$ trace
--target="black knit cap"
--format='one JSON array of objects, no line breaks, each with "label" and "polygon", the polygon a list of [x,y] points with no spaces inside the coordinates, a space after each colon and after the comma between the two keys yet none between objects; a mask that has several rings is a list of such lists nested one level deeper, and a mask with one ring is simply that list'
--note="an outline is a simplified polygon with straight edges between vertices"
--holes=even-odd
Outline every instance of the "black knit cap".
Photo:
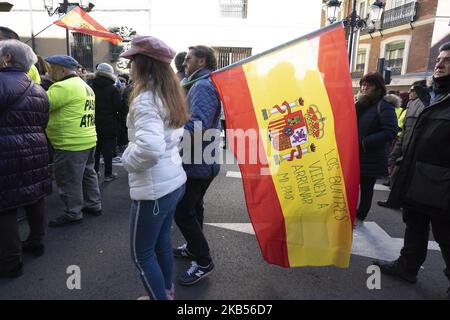
[{"label": "black knit cap", "polygon": [[385,82],[383,77],[380,73],[376,72],[370,72],[363,76],[359,82],[360,86],[364,83],[368,83],[374,85],[382,91],[383,96],[386,95],[386,89]]}]

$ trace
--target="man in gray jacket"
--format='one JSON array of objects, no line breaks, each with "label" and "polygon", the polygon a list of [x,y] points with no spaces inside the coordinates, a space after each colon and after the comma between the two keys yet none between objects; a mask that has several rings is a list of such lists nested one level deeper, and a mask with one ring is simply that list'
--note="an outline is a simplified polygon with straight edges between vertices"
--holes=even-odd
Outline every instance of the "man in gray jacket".
[{"label": "man in gray jacket", "polygon": [[[406,108],[406,112],[401,133],[394,146],[389,156],[388,168],[390,183],[392,185],[394,181],[407,147],[409,143],[414,126],[420,114],[425,107],[429,105],[429,95],[425,86],[425,80],[417,81],[413,83],[409,91],[409,101]],[[377,201],[378,206],[396,209],[400,209],[387,201]]]}]

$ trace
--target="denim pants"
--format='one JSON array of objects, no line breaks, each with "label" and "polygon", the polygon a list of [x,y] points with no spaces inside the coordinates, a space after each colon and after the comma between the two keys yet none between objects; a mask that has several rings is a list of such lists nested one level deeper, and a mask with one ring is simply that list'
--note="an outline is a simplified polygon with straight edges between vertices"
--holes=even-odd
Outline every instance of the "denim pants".
[{"label": "denim pants", "polygon": [[171,289],[173,280],[173,257],[170,231],[176,207],[183,195],[185,190],[185,184],[179,188],[158,200],[132,201],[131,210],[131,248],[132,258],[139,272],[145,288],[149,295],[150,299],[157,300],[167,300],[166,290]]}]

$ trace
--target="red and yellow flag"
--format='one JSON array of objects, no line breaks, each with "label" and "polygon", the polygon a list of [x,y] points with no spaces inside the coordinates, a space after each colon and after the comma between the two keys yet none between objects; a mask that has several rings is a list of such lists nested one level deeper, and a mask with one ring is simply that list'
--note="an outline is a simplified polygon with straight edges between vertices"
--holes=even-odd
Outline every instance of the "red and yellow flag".
[{"label": "red and yellow flag", "polygon": [[124,40],[121,37],[115,34],[110,32],[91,17],[83,10],[77,6],[66,15],[62,18],[53,23],[59,26],[71,30],[85,34],[87,34],[101,38],[111,42],[115,45],[117,45]]},{"label": "red and yellow flag", "polygon": [[[213,73],[212,78],[220,94],[224,107],[228,129],[232,129],[247,133],[256,130],[260,161],[251,164],[243,154],[236,135],[228,141],[239,163],[242,175],[248,212],[264,258],[267,262],[285,267],[334,265],[340,267],[348,267],[352,243],[352,225],[358,198],[359,169],[356,116],[343,27],[336,24]],[[248,134],[244,149],[248,150],[251,138]]]}]

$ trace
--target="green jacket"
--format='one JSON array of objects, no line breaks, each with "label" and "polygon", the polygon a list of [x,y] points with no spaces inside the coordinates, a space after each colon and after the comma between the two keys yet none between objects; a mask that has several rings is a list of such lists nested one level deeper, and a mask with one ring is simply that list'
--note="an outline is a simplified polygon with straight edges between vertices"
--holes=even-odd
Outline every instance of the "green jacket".
[{"label": "green jacket", "polygon": [[95,146],[97,139],[95,125],[95,95],[93,91],[82,79],[77,76],[72,76],[55,83],[51,86],[47,92],[50,104],[48,125],[46,131],[48,137],[54,149],[69,151],[80,151],[89,149]]}]

